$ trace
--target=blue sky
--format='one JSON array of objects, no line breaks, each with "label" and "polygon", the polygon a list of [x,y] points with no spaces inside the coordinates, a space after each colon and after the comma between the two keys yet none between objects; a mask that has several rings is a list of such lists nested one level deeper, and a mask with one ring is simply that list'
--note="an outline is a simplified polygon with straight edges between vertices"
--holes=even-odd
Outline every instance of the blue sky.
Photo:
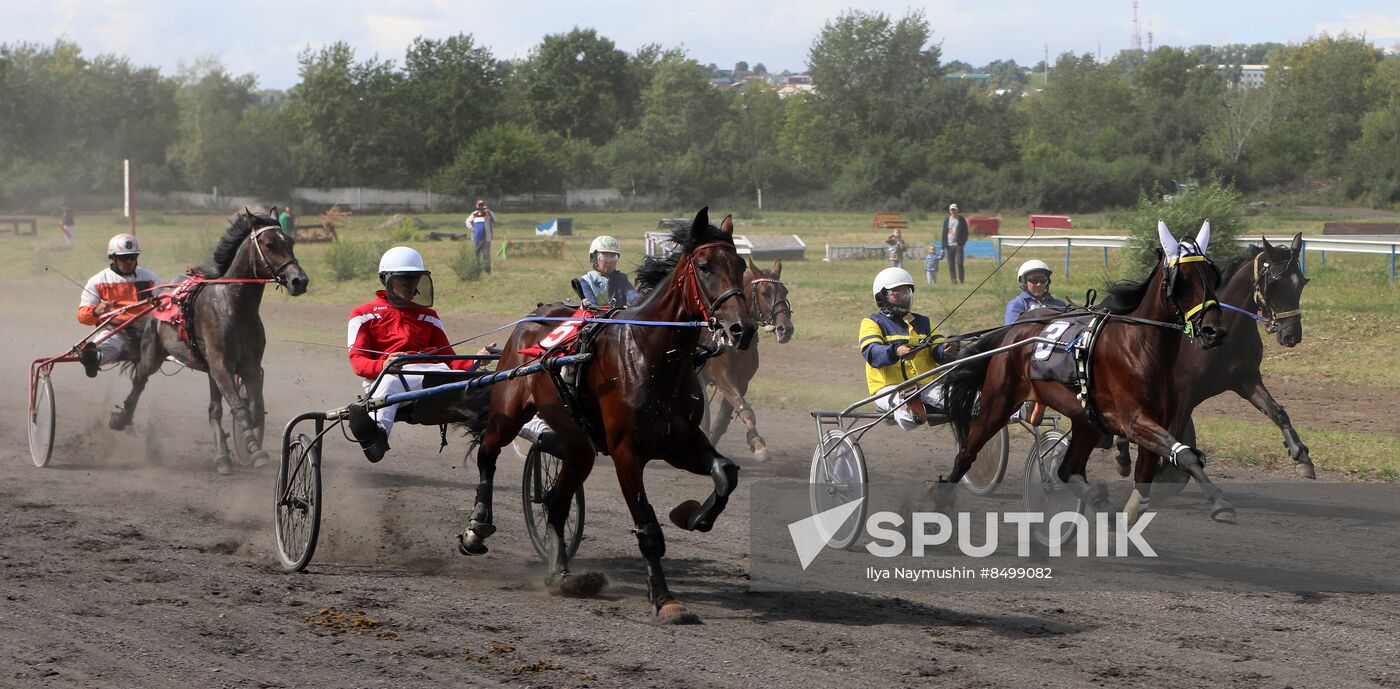
[{"label": "blue sky", "polygon": [[[1041,0],[946,0],[926,3],[831,0],[720,0],[685,3],[631,0],[598,0],[594,2],[482,2],[474,0],[244,0],[239,3],[166,0],[7,0],[0,4],[0,42],[51,42],[62,35],[77,41],[89,55],[106,51],[126,55],[139,65],[156,65],[169,74],[203,56],[217,56],[232,72],[257,74],[263,88],[286,88],[296,83],[298,51],[344,39],[360,54],[398,60],[415,36],[440,37],[468,31],[500,57],[524,57],[545,34],[565,32],[575,26],[593,27],[628,51],[650,42],[683,49],[699,62],[731,66],[737,59],[763,63],[772,71],[803,68],[810,45],[826,22],[851,6],[901,16],[910,8],[924,9],[946,60],[960,59],[977,65],[1003,57],[1034,65],[1048,42],[1050,53],[1102,51],[1106,56],[1129,46],[1132,28],[1130,0],[1045,1]],[[1400,3],[1360,0],[1320,3],[1301,0],[1140,0],[1139,14],[1145,46],[1150,23],[1155,45],[1190,45],[1200,43],[1299,42],[1321,32],[1362,34],[1386,49],[1400,44]]]}]

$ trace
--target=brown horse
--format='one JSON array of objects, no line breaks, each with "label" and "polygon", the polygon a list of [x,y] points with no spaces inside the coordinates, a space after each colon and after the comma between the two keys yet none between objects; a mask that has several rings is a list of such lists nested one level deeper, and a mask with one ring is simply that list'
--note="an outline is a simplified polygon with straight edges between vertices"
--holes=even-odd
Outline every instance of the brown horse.
[{"label": "brown horse", "polygon": [[[747,442],[756,459],[761,462],[768,460],[768,449],[756,426],[756,415],[745,398],[749,384],[759,368],[758,346],[756,341],[755,346],[742,350],[726,350],[723,355],[708,359],[698,374],[703,385],[714,387],[721,396],[720,407],[709,423],[708,436],[712,443],[717,443],[727,430],[732,419],[737,416],[747,428]],[[778,259],[771,270],[761,269],[750,260],[745,275],[745,287],[752,318],[757,326],[775,334],[778,344],[789,342],[795,331],[791,318],[792,314],[787,287],[781,280],[782,262]]]},{"label": "brown horse", "polygon": [[267,338],[258,312],[267,281],[286,287],[293,297],[305,293],[309,279],[294,255],[292,241],[283,234],[275,218],[245,209],[233,217],[214,254],[214,267],[200,271],[212,281],[194,292],[185,326],[192,338],[186,341],[172,324],[149,317],[143,327],[137,361],[132,369],[132,389],[123,404],[112,414],[109,426],[119,430],[129,425],[147,381],[169,354],[186,367],[209,374],[210,401],[208,411],[216,446],[215,468],[221,476],[235,472],[222,426],[222,402],[227,400],[240,440],[233,445],[243,463],[255,466],[267,461],[268,455],[261,447],[264,421],[263,372],[261,364]]},{"label": "brown horse", "polygon": [[[1188,399],[1173,383],[1181,360],[1182,339],[1187,332],[1203,349],[1218,346],[1227,335],[1215,292],[1221,276],[1205,255],[1210,233],[1208,221],[1194,240],[1176,241],[1162,222],[1158,226],[1163,258],[1143,283],[1122,283],[1112,287],[1104,324],[1091,351],[1085,404],[1080,402],[1074,388],[1063,383],[1030,379],[1030,360],[1035,354],[1024,346],[963,364],[944,377],[945,398],[960,446],[951,475],[937,484],[934,497],[939,509],[950,509],[954,500],[953,488],[973,463],[983,445],[1006,424],[1022,400],[1040,401],[1072,421],[1071,440],[1058,474],[1080,500],[1097,511],[1108,511],[1106,487],[1088,484],[1084,468],[1103,431],[1122,435],[1158,456],[1167,457],[1199,482],[1212,506],[1212,517],[1221,521],[1234,521],[1234,508],[1204,473],[1204,454],[1180,442],[1169,429],[1186,414]],[[1045,326],[1041,323],[1018,323],[983,337],[964,352],[968,356],[1037,336]],[[1150,482],[1155,469],[1138,464],[1137,481],[1144,485]]]},{"label": "brown horse", "polygon": [[[592,471],[596,448],[611,455],[622,492],[634,523],[638,546],[648,566],[648,597],[658,620],[674,624],[698,619],[670,594],[660,560],[665,552],[664,536],[643,484],[643,470],[649,459],[663,458],[674,467],[713,478],[714,490],[703,504],[690,499],[671,511],[670,520],[682,529],[709,532],[737,484],[738,465],[716,451],[699,426],[703,397],[693,363],[702,335],[698,322],[720,331],[727,345],[742,350],[749,346],[755,329],[743,288],[744,263],[734,248],[730,216],[716,227],[709,224],[708,209],[701,209],[690,226],[675,230],[671,239],[681,250],[664,259],[648,257],[637,274],[638,282],[657,285],[640,304],[621,313],[624,320],[671,322],[676,326],[610,324],[597,326],[585,348],[594,357],[580,370],[556,380],[537,375],[497,383],[491,390],[491,403],[477,458],[481,481],[471,522],[459,540],[459,549],[466,555],[485,553],[484,539],[494,532],[491,509],[493,477],[499,452],[537,411],[566,445],[561,473],[543,501],[548,512],[551,559],[547,583],[554,588],[579,594],[597,590],[602,577],[570,577],[563,530],[573,496]],[[503,370],[527,363],[521,350],[541,341],[555,324],[527,323],[517,327],[505,345],[499,367]],[[535,317],[571,316],[574,307],[556,304],[536,309]],[[575,379],[574,392],[560,392],[563,378]]]},{"label": "brown horse", "polygon": [[[1260,369],[1265,345],[1253,321],[1263,320],[1280,345],[1292,348],[1302,341],[1303,333],[1300,304],[1302,291],[1308,282],[1301,269],[1302,236],[1299,232],[1288,247],[1273,246],[1264,238],[1262,246],[1251,246],[1245,254],[1226,262],[1222,268],[1222,284],[1216,295],[1224,307],[1223,324],[1233,335],[1220,347],[1206,351],[1183,342],[1179,355],[1177,384],[1188,398],[1188,410],[1192,410],[1206,400],[1228,391],[1234,391],[1271,419],[1282,431],[1285,445],[1301,477],[1316,478],[1308,450],[1291,424],[1288,414],[1263,384]],[[1140,450],[1138,463],[1147,462],[1158,464],[1157,483],[1172,473],[1171,480],[1185,481],[1174,466]],[[1195,429],[1189,411],[1178,428],[1171,429],[1187,444],[1195,444]],[[1120,467],[1128,467],[1128,440],[1120,438],[1118,445]],[[1131,500],[1127,509],[1131,520],[1139,511]]]}]

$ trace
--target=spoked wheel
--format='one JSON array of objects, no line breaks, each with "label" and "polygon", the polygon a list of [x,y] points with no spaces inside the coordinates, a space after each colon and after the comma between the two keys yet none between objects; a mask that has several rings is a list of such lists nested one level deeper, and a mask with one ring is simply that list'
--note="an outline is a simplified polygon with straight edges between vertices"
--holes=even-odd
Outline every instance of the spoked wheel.
[{"label": "spoked wheel", "polygon": [[33,397],[29,413],[28,437],[32,460],[37,467],[47,466],[52,454],[56,415],[53,389],[48,370],[35,374]]},{"label": "spoked wheel", "polygon": [[1075,536],[1074,523],[1065,524],[1058,527],[1058,539],[1050,532],[1049,521],[1057,513],[1082,511],[1083,506],[1067,485],[1058,478],[1059,467],[1063,461],[1069,445],[1069,435],[1059,430],[1050,430],[1040,436],[1028,455],[1025,466],[1023,499],[1026,511],[1044,514],[1045,520],[1031,526],[1031,534],[1036,543],[1043,547],[1049,547],[1054,539],[1063,546],[1072,542]]},{"label": "spoked wheel", "polygon": [[[539,443],[531,445],[525,460],[522,481],[522,500],[527,530],[536,553],[544,561],[549,562],[549,536],[548,511],[544,502],[545,497],[554,486],[562,469],[563,459],[541,449]],[[585,499],[583,487],[579,486],[564,525],[564,533],[568,558],[573,559],[583,538],[585,515]]]},{"label": "spoked wheel", "polygon": [[1009,452],[1009,431],[1004,427],[985,444],[978,454],[978,458],[961,480],[962,485],[970,492],[976,495],[983,496],[993,494],[1004,477],[1008,466]]},{"label": "spoked wheel", "polygon": [[284,570],[294,572],[303,570],[311,561],[317,542],[322,505],[321,458],[321,443],[299,433],[282,451],[277,482],[277,501],[275,507],[275,523],[279,556]]},{"label": "spoked wheel", "polygon": [[[832,533],[821,533],[829,547],[840,549],[850,548],[859,537],[868,509],[868,475],[863,453],[855,440],[839,431],[831,430],[824,438],[821,446],[814,450],[809,478],[809,493],[811,512],[815,515],[857,501],[860,505],[855,508],[854,519],[847,519]],[[822,528],[818,519],[818,529]]]}]

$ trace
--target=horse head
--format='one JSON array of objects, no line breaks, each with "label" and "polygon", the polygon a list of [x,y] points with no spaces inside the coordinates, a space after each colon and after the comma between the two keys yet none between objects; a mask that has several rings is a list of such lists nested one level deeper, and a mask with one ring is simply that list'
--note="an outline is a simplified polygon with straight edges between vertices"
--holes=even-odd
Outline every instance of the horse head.
[{"label": "horse head", "polygon": [[709,224],[708,208],[701,208],[690,227],[689,238],[682,250],[683,255],[675,270],[682,292],[688,295],[688,303],[695,315],[709,322],[728,345],[740,349],[749,348],[756,329],[744,292],[745,263],[738,255],[733,240],[733,216],[726,216],[717,227]]},{"label": "horse head", "polygon": [[782,261],[776,260],[771,270],[766,270],[759,267],[750,259],[748,263],[748,300],[756,325],[776,334],[779,343],[787,343],[796,331],[791,318],[791,305],[788,299],[788,288],[781,280]]},{"label": "horse head", "polygon": [[1165,222],[1159,220],[1158,229],[1163,255],[1163,295],[1172,305],[1184,325],[1186,334],[1204,349],[1210,349],[1222,343],[1227,333],[1223,323],[1223,311],[1215,297],[1220,281],[1220,273],[1207,255],[1210,233],[1210,221],[1206,220],[1195,238],[1184,238],[1179,241],[1173,237]]},{"label": "horse head", "polygon": [[1263,250],[1255,257],[1254,278],[1254,297],[1257,305],[1269,318],[1267,330],[1276,334],[1277,342],[1286,347],[1295,347],[1303,338],[1300,302],[1303,289],[1309,281],[1304,275],[1301,268],[1302,236],[1299,232],[1288,247],[1273,246],[1263,237]]},{"label": "horse head", "polygon": [[242,224],[252,227],[245,240],[252,250],[248,258],[249,271],[254,278],[267,279],[287,288],[292,297],[304,294],[310,281],[294,254],[293,241],[286,236],[275,217],[276,207],[267,215],[261,215],[246,207],[235,220],[235,224]]}]

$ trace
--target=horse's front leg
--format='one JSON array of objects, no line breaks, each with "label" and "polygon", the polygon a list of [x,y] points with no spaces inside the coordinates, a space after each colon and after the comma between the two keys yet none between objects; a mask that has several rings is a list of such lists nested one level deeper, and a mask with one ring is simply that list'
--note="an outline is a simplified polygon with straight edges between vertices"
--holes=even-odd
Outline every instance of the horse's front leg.
[{"label": "horse's front leg", "polygon": [[1296,431],[1292,426],[1290,418],[1282,405],[1275,400],[1259,378],[1237,390],[1238,394],[1246,399],[1267,416],[1281,429],[1286,447],[1290,456],[1295,462],[1295,472],[1303,478],[1316,479],[1315,467],[1311,461],[1308,448],[1301,440]]},{"label": "horse's front leg", "polygon": [[[652,606],[656,621],[665,624],[694,624],[700,621],[697,615],[690,612],[669,591],[661,561],[665,553],[665,538],[655,512],[647,498],[643,481],[644,461],[639,459],[634,449],[626,445],[610,449],[621,489],[635,525],[633,532],[637,539],[639,550],[647,563],[648,575],[647,579],[648,601]],[[695,434],[703,440],[705,436],[697,430]],[[672,520],[676,520],[676,512],[672,511]]]},{"label": "horse's front leg", "polygon": [[708,532],[727,505],[729,497],[737,486],[739,466],[716,450],[701,430],[679,418],[673,420],[672,440],[665,460],[677,468],[699,475],[709,475],[713,482],[713,490],[703,504],[694,500],[688,500],[675,507],[669,515],[670,520],[679,527],[691,531]]},{"label": "horse's front leg", "polygon": [[[1124,435],[1146,452],[1166,459],[1196,480],[1201,487],[1207,501],[1211,503],[1211,517],[1217,521],[1233,524],[1236,519],[1234,507],[1224,496],[1223,491],[1208,478],[1204,470],[1205,456],[1203,452],[1181,441],[1155,420],[1139,414],[1124,429]],[[1144,472],[1148,469],[1139,461],[1138,472]],[[1152,470],[1155,471],[1155,464],[1151,464]]]},{"label": "horse's front leg", "polygon": [[250,450],[251,465],[255,468],[262,466],[269,461],[269,455],[262,447],[266,415],[265,411],[264,388],[264,369],[260,366],[256,366],[241,376],[242,387],[252,425],[252,429],[254,437],[254,445]]},{"label": "horse's front leg", "polygon": [[257,435],[253,429],[253,421],[246,403],[240,391],[238,382],[233,373],[219,366],[211,365],[209,373],[210,377],[228,405],[234,424],[234,435],[233,446],[235,453],[240,456],[241,460],[251,464],[254,452],[258,449]]},{"label": "horse's front leg", "polygon": [[230,475],[236,472],[231,458],[226,434],[222,426],[222,415],[223,395],[211,375],[208,380],[210,395],[210,400],[208,410],[208,418],[214,437],[216,448],[216,456],[215,460],[216,472],[220,475]]}]

